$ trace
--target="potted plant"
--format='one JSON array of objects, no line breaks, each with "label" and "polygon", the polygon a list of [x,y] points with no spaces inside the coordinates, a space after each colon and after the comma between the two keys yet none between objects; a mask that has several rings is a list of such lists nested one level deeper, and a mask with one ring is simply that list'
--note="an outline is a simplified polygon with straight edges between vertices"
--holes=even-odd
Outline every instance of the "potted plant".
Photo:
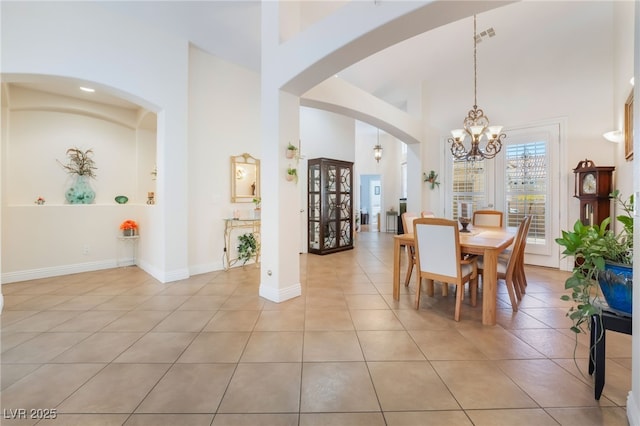
[{"label": "potted plant", "polygon": [[94,202],[95,198],[95,193],[92,189],[89,183],[89,179],[96,177],[95,171],[97,168],[93,159],[93,151],[90,149],[83,151],[76,147],[67,149],[66,153],[68,160],[66,165],[57,160],[60,165],[70,174],[75,176],[75,181],[71,188],[68,189],[65,195],[66,200],[71,204],[89,204]]},{"label": "potted plant", "polygon": [[298,177],[296,168],[289,167],[287,170],[287,173],[286,180],[289,181],[295,180],[297,182]]},{"label": "potted plant", "polygon": [[[602,221],[600,225],[585,225],[579,220],[575,223],[572,231],[562,231],[562,237],[554,240],[564,248],[563,255],[575,257],[575,264],[571,276],[565,281],[565,289],[570,290],[572,295],[563,295],[560,299],[574,302],[567,313],[573,324],[571,330],[576,333],[585,332],[584,327],[585,322],[589,328],[591,316],[600,312],[600,305],[597,301],[601,287],[606,298],[609,284],[617,284],[621,286],[620,292],[625,292],[631,297],[632,283],[630,276],[633,259],[633,219],[632,215],[633,195],[624,201],[617,190],[610,194],[625,213],[615,218],[623,225],[623,230],[616,234],[614,230],[609,228],[611,221],[610,217]],[[609,270],[624,268],[629,269],[629,276],[623,277]],[[607,300],[611,308],[616,309],[615,302]],[[629,314],[632,312],[629,298]]]},{"label": "potted plant", "polygon": [[252,201],[254,204],[254,217],[255,219],[259,219],[260,218],[261,208],[261,197],[254,197]]},{"label": "potted plant", "polygon": [[123,232],[123,236],[127,237],[134,236],[137,234],[138,224],[133,220],[125,220],[120,224],[120,228]]},{"label": "potted plant", "polygon": [[247,261],[256,256],[258,244],[255,237],[253,233],[246,233],[238,237],[239,241],[239,244],[237,248],[238,252],[238,259],[243,261],[243,266]]},{"label": "potted plant", "polygon": [[289,143],[287,147],[286,154],[286,158],[291,159],[295,158],[297,154],[298,148],[294,145],[290,143]]}]

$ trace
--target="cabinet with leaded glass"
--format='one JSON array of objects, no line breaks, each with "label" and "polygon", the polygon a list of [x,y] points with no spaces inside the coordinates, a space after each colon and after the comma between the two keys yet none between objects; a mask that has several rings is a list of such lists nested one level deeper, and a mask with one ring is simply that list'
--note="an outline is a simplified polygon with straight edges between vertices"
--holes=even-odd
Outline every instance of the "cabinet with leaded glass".
[{"label": "cabinet with leaded glass", "polygon": [[325,158],[316,158],[308,161],[308,252],[318,254],[326,254],[353,248],[352,205],[352,196],[353,178],[352,173],[353,163],[349,162]]}]

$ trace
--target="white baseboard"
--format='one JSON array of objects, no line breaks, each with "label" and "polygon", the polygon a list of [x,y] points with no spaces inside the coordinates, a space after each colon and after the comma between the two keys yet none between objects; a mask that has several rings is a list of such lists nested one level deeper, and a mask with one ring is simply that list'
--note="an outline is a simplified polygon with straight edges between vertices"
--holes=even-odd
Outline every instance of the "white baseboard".
[{"label": "white baseboard", "polygon": [[224,269],[223,264],[220,260],[219,262],[214,262],[210,263],[191,266],[189,267],[189,271],[190,275],[198,275],[216,271],[220,271]]},{"label": "white baseboard", "polygon": [[640,426],[640,407],[636,403],[633,397],[632,391],[629,391],[627,399],[627,418],[630,426]]},{"label": "white baseboard", "polygon": [[138,262],[138,267],[146,272],[155,278],[162,283],[166,283],[185,279],[189,278],[189,270],[186,268],[179,269],[171,271],[164,271],[154,267],[151,265],[143,261]]},{"label": "white baseboard", "polygon": [[[66,265],[3,273],[1,276],[2,284],[25,281],[72,274],[134,265],[134,258],[128,259],[112,259],[94,262]],[[137,262],[138,267],[151,275],[159,281],[165,283],[189,278],[189,270],[185,268],[169,271],[161,271],[151,265],[144,262]]]},{"label": "white baseboard", "polygon": [[277,289],[271,287],[267,287],[261,284],[259,290],[259,295],[271,301],[278,303],[297,297],[301,295],[301,287],[300,282],[296,284],[288,287],[287,288]]},{"label": "white baseboard", "polygon": [[12,272],[2,273],[2,284],[32,280],[78,273],[87,272],[98,270],[114,268],[118,266],[124,266],[133,264],[133,259],[118,262],[114,259],[106,260],[94,262],[89,262],[77,264],[65,265]]}]

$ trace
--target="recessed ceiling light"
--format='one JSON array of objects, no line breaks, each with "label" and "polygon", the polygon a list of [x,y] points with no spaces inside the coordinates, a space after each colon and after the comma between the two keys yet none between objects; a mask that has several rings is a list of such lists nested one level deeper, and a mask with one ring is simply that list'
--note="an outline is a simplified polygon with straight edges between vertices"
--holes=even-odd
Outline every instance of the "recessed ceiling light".
[{"label": "recessed ceiling light", "polygon": [[80,90],[81,90],[85,92],[89,92],[91,93],[95,92],[95,89],[87,87],[82,87],[81,85]]}]

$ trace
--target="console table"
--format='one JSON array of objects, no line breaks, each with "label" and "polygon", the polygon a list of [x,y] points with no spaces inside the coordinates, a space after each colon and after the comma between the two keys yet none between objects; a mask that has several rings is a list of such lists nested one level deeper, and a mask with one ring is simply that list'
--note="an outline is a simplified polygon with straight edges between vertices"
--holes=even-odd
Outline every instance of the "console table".
[{"label": "console table", "polygon": [[131,262],[127,258],[122,262],[119,260],[121,259],[120,252],[120,245],[118,245],[116,257],[116,266],[119,267],[123,262],[123,266],[132,265],[136,265],[136,257],[137,247],[139,235],[134,235],[132,236],[117,236],[118,240],[124,244],[130,243],[132,252]]},{"label": "console table", "polygon": [[236,257],[230,258],[231,240],[232,234],[236,231],[246,230],[246,232],[253,233],[257,242],[257,248],[255,258],[256,267],[259,266],[260,258],[260,233],[261,223],[260,219],[244,219],[231,218],[227,219],[224,219],[225,224],[224,237],[225,244],[223,262],[224,269],[227,270],[237,262],[241,260]]},{"label": "console table", "polygon": [[612,311],[603,310],[601,315],[595,314],[591,316],[590,344],[589,373],[591,376],[595,371],[595,399],[599,400],[601,396],[605,380],[605,343],[606,331],[609,330],[631,335],[632,333],[632,317],[628,316],[618,315]]}]

